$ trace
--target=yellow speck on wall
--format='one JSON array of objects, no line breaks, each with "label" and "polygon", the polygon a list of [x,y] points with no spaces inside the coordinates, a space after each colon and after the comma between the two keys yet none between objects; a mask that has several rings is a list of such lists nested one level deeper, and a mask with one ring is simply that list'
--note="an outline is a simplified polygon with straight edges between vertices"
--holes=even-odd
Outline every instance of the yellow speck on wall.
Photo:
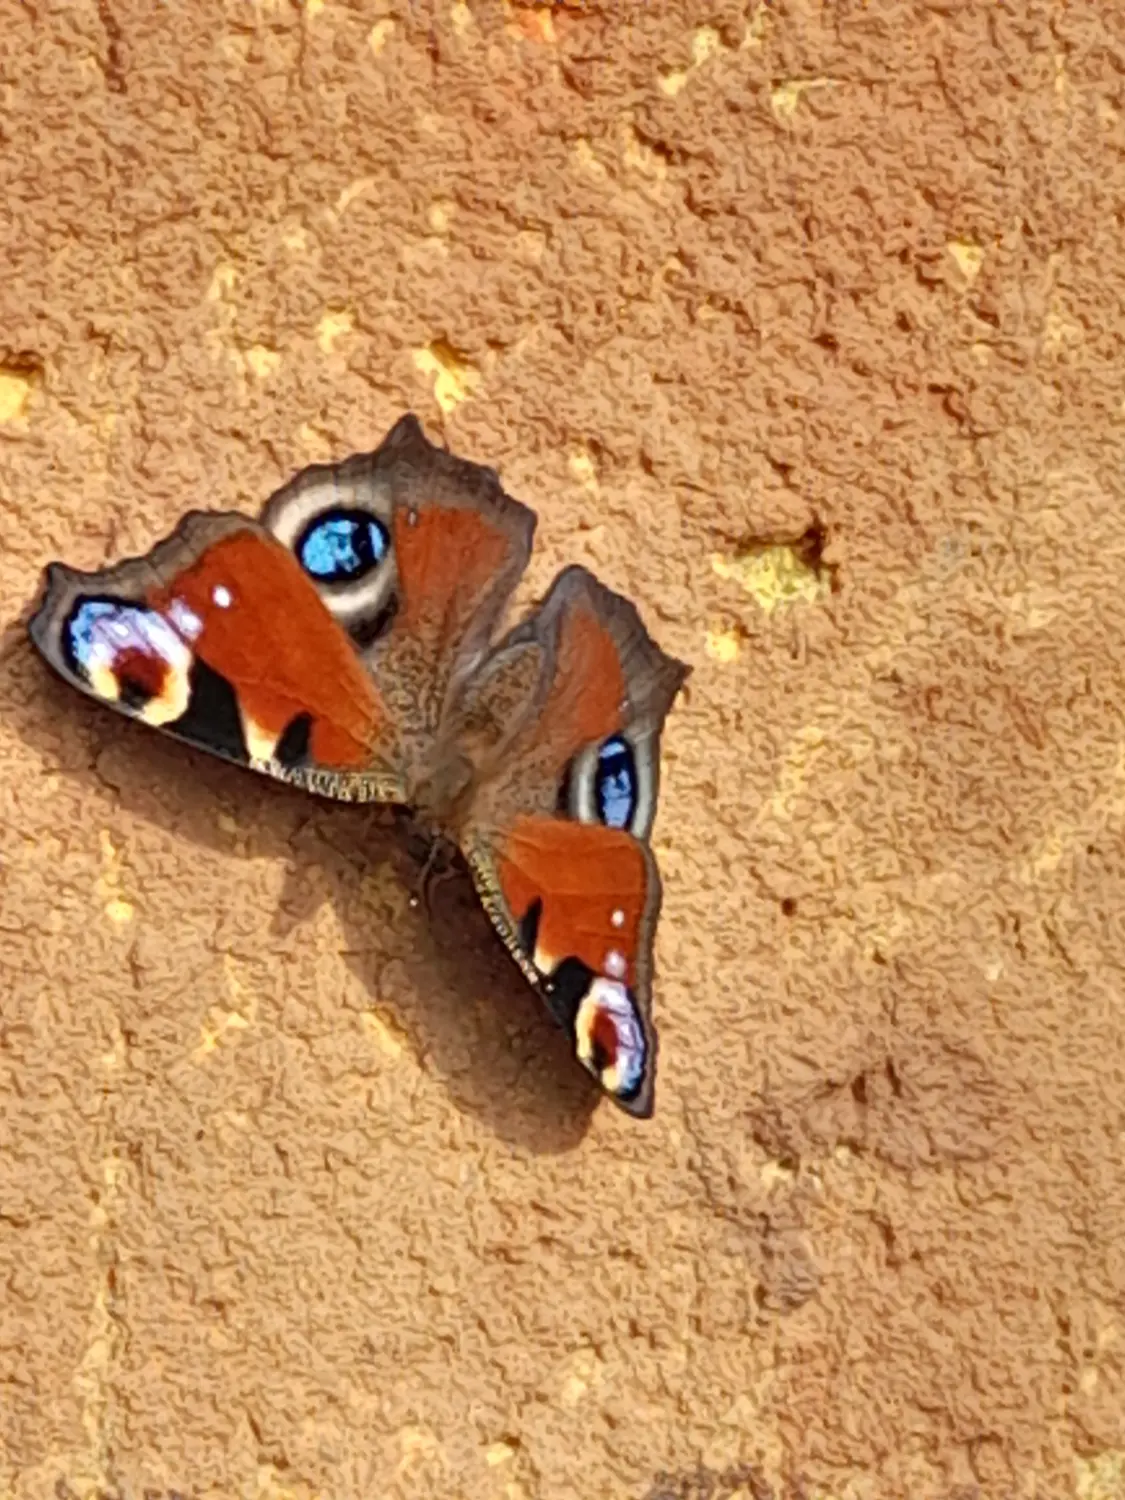
[{"label": "yellow speck on wall", "polygon": [[364,1031],[379,1050],[392,1059],[400,1058],[404,1052],[405,1044],[401,1033],[373,1011],[364,1011],[361,1016],[361,1023]]},{"label": "yellow speck on wall", "polygon": [[317,341],[322,353],[333,353],[337,341],[354,329],[354,316],[349,310],[327,311],[319,321],[316,332]]},{"label": "yellow speck on wall", "polygon": [[1107,1451],[1089,1460],[1081,1459],[1076,1462],[1076,1500],[1121,1500],[1125,1493],[1125,1451]]},{"label": "yellow speck on wall", "polygon": [[979,274],[984,258],[984,252],[981,247],[971,242],[959,240],[952,240],[947,245],[947,250],[957,265],[959,270],[966,281],[971,284]]},{"label": "yellow speck on wall", "polygon": [[569,455],[567,462],[568,469],[572,477],[581,485],[592,493],[597,493],[599,489],[596,466],[592,456],[584,449],[580,449]]},{"label": "yellow speck on wall", "polygon": [[257,379],[264,380],[280,366],[281,356],[279,352],[264,345],[257,344],[249,347],[245,353],[246,364]]},{"label": "yellow speck on wall", "polygon": [[368,36],[368,44],[374,55],[378,56],[382,54],[395,27],[395,22],[390,19],[384,19],[375,23]]},{"label": "yellow speck on wall", "polygon": [[692,38],[691,48],[693,64],[698,67],[722,50],[723,45],[719,33],[713,27],[703,26],[696,31]]},{"label": "yellow speck on wall", "polygon": [[603,163],[599,160],[589,140],[581,136],[573,145],[573,155],[576,165],[583,170],[590,172],[593,176],[603,178],[608,176],[607,170]]},{"label": "yellow speck on wall", "polygon": [[31,392],[33,383],[32,376],[10,369],[0,369],[0,422],[5,423],[18,420],[24,416]]},{"label": "yellow speck on wall", "polygon": [[829,592],[828,581],[823,572],[802,559],[795,547],[779,544],[732,556],[713,555],[712,569],[720,578],[737,582],[758,604],[768,616],[778,608],[799,601],[817,602]]},{"label": "yellow speck on wall", "polygon": [[787,81],[772,90],[770,96],[771,106],[778,120],[791,120],[796,113],[803,95],[810,90],[832,86],[836,81],[825,77],[819,77],[808,79],[796,79]]},{"label": "yellow speck on wall", "polygon": [[718,628],[707,631],[705,638],[705,651],[710,658],[722,664],[729,664],[737,660],[741,653],[741,642],[737,631],[729,628],[723,629]]},{"label": "yellow speck on wall", "polygon": [[479,383],[480,371],[463,355],[444,339],[439,339],[414,352],[414,364],[420,373],[433,378],[435,399],[443,412],[448,414],[471,396]]},{"label": "yellow speck on wall", "polygon": [[136,914],[134,904],[123,897],[120,890],[122,862],[121,855],[108,830],[102,829],[99,834],[102,870],[96,884],[97,895],[101,899],[106,917],[116,926],[128,924]]}]

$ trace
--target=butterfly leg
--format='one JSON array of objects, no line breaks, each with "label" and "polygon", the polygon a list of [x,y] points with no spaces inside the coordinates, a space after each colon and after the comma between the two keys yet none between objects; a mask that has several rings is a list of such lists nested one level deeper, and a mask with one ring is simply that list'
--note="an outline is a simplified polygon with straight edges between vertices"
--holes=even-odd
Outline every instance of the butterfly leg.
[{"label": "butterfly leg", "polygon": [[406,830],[407,847],[412,857],[422,865],[410,897],[410,905],[415,908],[424,905],[428,917],[433,918],[433,899],[435,890],[459,874],[458,851],[453,842],[430,826],[422,824],[408,814]]}]

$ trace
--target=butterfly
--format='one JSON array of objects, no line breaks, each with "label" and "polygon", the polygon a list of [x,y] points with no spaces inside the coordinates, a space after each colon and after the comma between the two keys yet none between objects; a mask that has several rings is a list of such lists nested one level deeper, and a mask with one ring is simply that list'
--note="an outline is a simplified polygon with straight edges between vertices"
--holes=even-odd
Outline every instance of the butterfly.
[{"label": "butterfly", "polygon": [[660,878],[649,840],[657,804],[661,730],[690,668],[655,645],[633,605],[578,565],[561,571],[536,609],[497,640],[499,625],[530,557],[537,515],[504,492],[496,471],[458,458],[428,442],[417,417],[406,414],[375,451],[305,468],[269,498],[257,521],[244,514],[194,511],[147,554],[89,573],[51,562],[28,629],[48,665],[76,688],[191,745],[334,800],[400,804],[461,850],[484,907],[514,959],[569,1035],[577,1058],[619,1105],[638,1118],[652,1114],[658,1039],[651,1013],[654,932],[661,902]]}]

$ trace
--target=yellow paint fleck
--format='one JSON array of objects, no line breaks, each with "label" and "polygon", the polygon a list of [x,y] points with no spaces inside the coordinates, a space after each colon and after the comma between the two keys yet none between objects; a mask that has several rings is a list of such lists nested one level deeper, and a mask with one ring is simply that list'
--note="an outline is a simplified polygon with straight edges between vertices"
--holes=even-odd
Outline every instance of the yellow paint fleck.
[{"label": "yellow paint fleck", "polygon": [[771,22],[769,8],[765,0],[761,0],[750,18],[742,41],[740,45],[740,50],[751,50],[761,47],[768,35]]},{"label": "yellow paint fleck", "polygon": [[1062,862],[1073,839],[1073,833],[1064,834],[1058,831],[1053,831],[1042,838],[1033,847],[1021,868],[1021,878],[1024,883],[1031,884],[1046,875],[1053,874]]},{"label": "yellow paint fleck", "polygon": [[1125,1493],[1125,1450],[1111,1450],[1089,1459],[1076,1459],[1076,1500],[1121,1500]]},{"label": "yellow paint fleck", "polygon": [[317,342],[322,352],[327,354],[333,352],[337,341],[354,329],[354,315],[347,309],[335,311],[327,311],[321,318],[316,331]]},{"label": "yellow paint fleck", "polygon": [[602,1383],[602,1363],[592,1350],[579,1350],[563,1365],[560,1396],[563,1405],[570,1408],[576,1407],[591,1391]]},{"label": "yellow paint fleck", "polygon": [[500,1441],[490,1445],[485,1454],[486,1463],[491,1467],[498,1467],[509,1462],[515,1457],[516,1449],[507,1442]]},{"label": "yellow paint fleck", "polygon": [[294,253],[304,253],[308,247],[308,231],[302,226],[296,226],[283,232],[281,238],[284,247]]},{"label": "yellow paint fleck", "polygon": [[462,0],[456,0],[450,10],[450,19],[455,30],[460,34],[464,34],[473,23],[473,17],[469,5]]},{"label": "yellow paint fleck", "polygon": [[695,67],[699,67],[723,49],[723,45],[719,32],[711,26],[702,26],[693,34],[691,45],[692,60]]},{"label": "yellow paint fleck", "polygon": [[1053,297],[1044,324],[1042,339],[1042,351],[1050,355],[1060,354],[1068,347],[1073,347],[1082,342],[1083,334],[1082,326],[1066,317],[1059,299]]},{"label": "yellow paint fleck", "polygon": [[391,19],[385,19],[377,22],[372,28],[368,36],[368,44],[374,55],[378,56],[382,54],[395,28],[395,22]]},{"label": "yellow paint fleck", "polygon": [[674,97],[679,94],[687,83],[689,71],[685,69],[671,69],[660,73],[658,77],[658,86],[668,97]]},{"label": "yellow paint fleck", "polygon": [[276,371],[281,363],[281,356],[279,352],[264,345],[256,344],[249,347],[245,352],[246,363],[252,372],[259,380],[263,380]]},{"label": "yellow paint fleck", "polygon": [[236,268],[228,263],[219,263],[214,271],[206,293],[207,299],[211,301],[221,301],[229,299],[234,290],[238,280],[238,273]]},{"label": "yellow paint fleck", "polygon": [[822,571],[802,559],[794,547],[782,543],[730,556],[713,555],[712,570],[722,579],[737,582],[741,588],[753,598],[767,615],[771,615],[775,609],[801,601],[813,603],[823,599],[829,591],[828,579]]},{"label": "yellow paint fleck", "polygon": [[317,325],[317,342],[323,354],[332,354],[336,347],[336,342],[356,327],[356,317],[345,308],[338,312],[327,312]]},{"label": "yellow paint fleck", "polygon": [[777,1160],[769,1160],[761,1166],[759,1174],[762,1184],[769,1189],[778,1184],[786,1184],[792,1181],[796,1174],[792,1168]]},{"label": "yellow paint fleck", "polygon": [[716,628],[707,631],[704,642],[706,654],[713,660],[721,664],[728,665],[737,660],[741,653],[741,641],[737,630],[730,628]]},{"label": "yellow paint fleck", "polygon": [[252,1500],[322,1500],[320,1493],[312,1490],[303,1482],[296,1486],[290,1483],[284,1482],[273,1464],[258,1464],[254,1478],[254,1488]]},{"label": "yellow paint fleck", "polygon": [[364,177],[355,180],[342,189],[337,198],[335,212],[337,216],[342,216],[351,204],[374,188],[376,184],[374,177]]},{"label": "yellow paint fleck", "polygon": [[246,1030],[251,1023],[238,1011],[222,1012],[212,1011],[208,1022],[201,1026],[200,1035],[200,1042],[194,1054],[196,1060],[201,1061],[215,1051],[228,1033]]},{"label": "yellow paint fleck", "polygon": [[193,1055],[195,1061],[200,1062],[213,1053],[230,1033],[244,1031],[252,1025],[257,1009],[255,997],[247,994],[236,973],[236,960],[228,953],[223,955],[223,967],[230,1003],[229,1010],[214,1005],[208,1012],[207,1019],[200,1027],[200,1041]]},{"label": "yellow paint fleck", "polygon": [[471,396],[481,380],[479,370],[459,351],[446,340],[439,339],[414,352],[414,366],[422,375],[433,377],[435,399],[443,412],[448,414]]},{"label": "yellow paint fleck", "polygon": [[713,27],[706,25],[697,29],[692,35],[690,45],[691,62],[684,67],[670,67],[662,69],[658,75],[658,86],[668,97],[675,97],[685,87],[691,73],[719,54],[727,50],[718,31]]},{"label": "yellow paint fleck", "polygon": [[437,234],[444,234],[449,231],[452,217],[455,206],[452,200],[437,200],[430,205],[427,215],[427,221],[432,231]]},{"label": "yellow paint fleck", "polygon": [[509,36],[535,43],[554,44],[558,38],[550,5],[542,3],[519,4],[509,0],[503,0],[506,19],[505,29]]},{"label": "yellow paint fleck", "polygon": [[304,422],[298,429],[297,436],[310,459],[314,461],[330,461],[336,453],[336,447],[323,432],[310,422]]},{"label": "yellow paint fleck", "polygon": [[323,11],[326,4],[326,0],[305,0],[305,8],[309,19],[313,19]]},{"label": "yellow paint fleck", "polygon": [[593,493],[599,493],[596,464],[587,449],[581,448],[569,455],[567,462],[568,469],[572,477],[584,488]]},{"label": "yellow paint fleck", "polygon": [[603,179],[608,176],[607,170],[603,163],[599,160],[589,140],[583,137],[576,141],[573,150],[574,159],[578,167],[596,177]]},{"label": "yellow paint fleck", "polygon": [[958,240],[948,242],[946,248],[958,267],[961,274],[969,284],[975,281],[983,265],[984,255],[983,248],[973,242]]},{"label": "yellow paint fleck", "polygon": [[814,89],[834,86],[835,80],[825,77],[790,80],[773,89],[770,95],[771,106],[778,120],[789,120],[794,117],[804,94]]},{"label": "yellow paint fleck", "polygon": [[401,1453],[398,1469],[400,1473],[411,1466],[415,1461],[429,1459],[437,1455],[439,1448],[438,1439],[429,1428],[418,1426],[406,1426],[399,1431],[398,1436]]},{"label": "yellow paint fleck", "polygon": [[96,884],[96,891],[108,919],[116,925],[124,925],[131,921],[135,914],[135,906],[122,896],[120,891],[122,862],[120,853],[107,829],[98,831],[102,870]]},{"label": "yellow paint fleck", "polygon": [[0,369],[0,422],[5,423],[17,421],[24,416],[33,386],[33,379],[29,374],[13,369]]},{"label": "yellow paint fleck", "polygon": [[361,1023],[364,1031],[376,1046],[387,1056],[393,1059],[401,1057],[405,1048],[405,1037],[397,1028],[372,1011],[364,1011],[361,1016]]}]

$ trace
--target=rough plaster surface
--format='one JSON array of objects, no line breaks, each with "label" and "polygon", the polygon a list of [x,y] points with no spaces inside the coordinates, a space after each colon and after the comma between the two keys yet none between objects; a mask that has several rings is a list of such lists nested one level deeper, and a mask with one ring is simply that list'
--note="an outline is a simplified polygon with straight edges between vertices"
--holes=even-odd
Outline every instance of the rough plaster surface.
[{"label": "rough plaster surface", "polygon": [[[435,1496],[450,1500],[956,1500],[1125,1494],[1125,855],[1124,353],[1125,9],[1102,0],[776,0],[601,0],[537,9],[473,0],[0,0],[0,599],[0,1494],[7,1500],[297,1500]],[[655,1120],[640,1126],[595,1100],[462,886],[443,892],[433,925],[408,904],[415,872],[386,816],[323,806],[164,743],[50,681],[22,636],[40,566],[55,555],[87,567],[151,545],[192,505],[253,508],[299,465],[371,446],[406,408],[541,512],[526,598],[576,560],[634,596],[662,643],[697,669],[669,724],[657,842],[668,891],[658,944],[662,1069]]]}]

